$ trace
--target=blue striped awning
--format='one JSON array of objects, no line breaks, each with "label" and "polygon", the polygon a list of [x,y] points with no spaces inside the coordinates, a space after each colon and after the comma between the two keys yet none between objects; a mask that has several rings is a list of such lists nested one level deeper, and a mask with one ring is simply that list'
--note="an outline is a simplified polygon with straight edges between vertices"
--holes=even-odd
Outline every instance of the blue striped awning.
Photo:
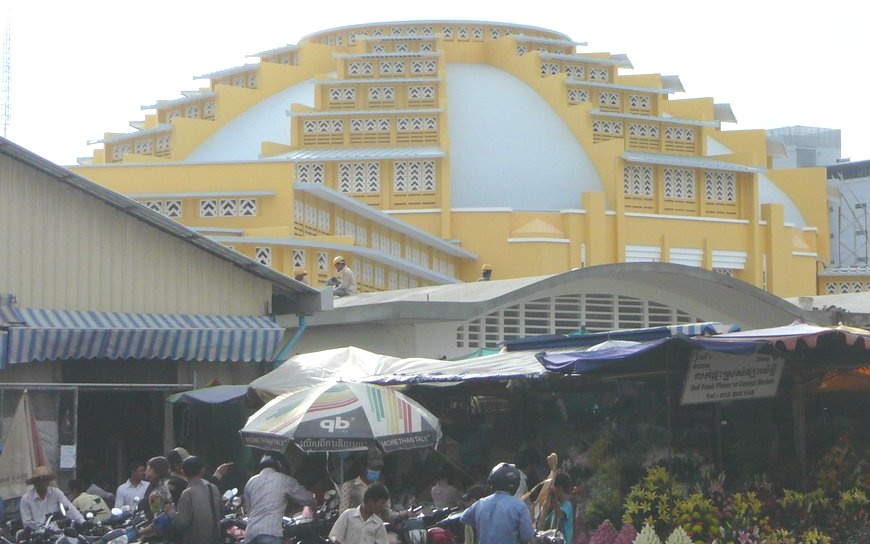
[{"label": "blue striped awning", "polygon": [[26,325],[9,327],[6,351],[6,365],[51,360],[94,359],[153,359],[222,362],[270,362],[277,351],[285,330],[266,317],[194,315],[145,314],[17,308],[18,313]]}]

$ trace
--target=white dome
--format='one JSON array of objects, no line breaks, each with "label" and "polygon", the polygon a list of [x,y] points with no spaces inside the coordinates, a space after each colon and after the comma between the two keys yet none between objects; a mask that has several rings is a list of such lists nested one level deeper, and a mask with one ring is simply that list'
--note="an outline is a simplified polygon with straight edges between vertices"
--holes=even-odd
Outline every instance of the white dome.
[{"label": "white dome", "polygon": [[518,210],[555,210],[580,207],[581,192],[603,190],[597,173],[582,147],[559,116],[540,95],[520,80],[495,67],[482,64],[447,64],[447,75],[449,152],[451,187],[451,207],[456,208],[508,207]]},{"label": "white dome", "polygon": [[[494,67],[482,64],[449,64],[446,72],[447,90],[451,204],[453,208],[506,207],[520,210],[554,210],[579,207],[581,192],[602,189],[598,176],[584,151],[564,122],[536,92],[516,78]],[[286,114],[293,102],[313,107],[315,80],[309,80],[290,87],[253,106],[228,123],[202,144],[186,159],[187,163],[246,161],[259,160],[262,141],[291,143],[290,122]]]},{"label": "white dome", "polygon": [[190,154],[184,162],[208,162],[251,161],[260,159],[262,141],[268,141],[286,144],[291,143],[290,119],[286,116],[291,104],[298,103],[313,107],[314,103],[315,80],[307,80],[279,92],[256,104],[225,125]]}]

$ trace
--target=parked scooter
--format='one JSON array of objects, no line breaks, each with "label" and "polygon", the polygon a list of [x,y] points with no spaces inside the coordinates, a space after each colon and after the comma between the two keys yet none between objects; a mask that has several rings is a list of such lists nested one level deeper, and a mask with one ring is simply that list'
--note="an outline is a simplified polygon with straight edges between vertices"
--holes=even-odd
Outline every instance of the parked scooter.
[{"label": "parked scooter", "polygon": [[242,507],[243,503],[242,498],[238,494],[238,488],[233,488],[225,492],[223,496],[223,516],[220,522],[220,533],[223,544],[239,544],[244,541],[245,531],[247,524],[247,518]]},{"label": "parked scooter", "polygon": [[339,515],[338,508],[339,501],[336,491],[331,490],[324,493],[324,502],[316,511],[306,507],[301,514],[291,517],[284,517],[283,530],[285,542],[296,544],[327,544],[331,542],[327,536]]},{"label": "parked scooter", "polygon": [[433,508],[420,506],[412,510],[412,516],[397,524],[387,524],[387,531],[397,533],[401,544],[456,544],[452,533],[446,529],[438,526],[440,522],[458,511],[458,507]]},{"label": "parked scooter", "polygon": [[80,533],[80,529],[86,529],[88,524],[84,524],[79,528],[72,527],[70,523],[66,518],[66,510],[63,504],[60,504],[60,512],[49,514],[42,526],[32,530],[28,529],[20,531],[17,539],[18,543],[36,544],[127,544],[126,532],[120,529],[107,532],[101,535],[88,535]]}]

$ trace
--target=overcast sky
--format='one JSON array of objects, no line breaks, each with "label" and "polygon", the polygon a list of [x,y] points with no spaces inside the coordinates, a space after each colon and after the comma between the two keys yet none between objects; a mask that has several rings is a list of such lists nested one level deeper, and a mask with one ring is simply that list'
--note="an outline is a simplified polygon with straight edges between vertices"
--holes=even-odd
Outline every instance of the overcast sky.
[{"label": "overcast sky", "polygon": [[639,0],[535,3],[443,0],[430,2],[335,0],[323,2],[257,0],[229,3],[194,0],[134,2],[103,0],[52,3],[12,0],[5,15],[11,22],[11,121],[5,137],[63,166],[74,163],[77,157],[90,156],[95,148],[86,142],[102,138],[105,132],[132,132],[128,122],[142,120],[148,112],[139,107],[181,97],[181,92],[208,85],[192,77],[256,61],[245,56],[295,42],[307,34],[340,26],[387,21],[418,20],[477,20],[522,24],[556,30],[590,46],[581,50],[627,54],[635,69],[621,73],[657,73],[680,76],[686,91],[674,98],[713,97],[717,103],[729,103],[739,123],[723,125],[723,129],[765,129],[798,124],[842,130],[842,156],[858,160],[870,158],[869,94],[870,2],[831,0],[823,2],[768,0],[717,2],[706,0]]}]

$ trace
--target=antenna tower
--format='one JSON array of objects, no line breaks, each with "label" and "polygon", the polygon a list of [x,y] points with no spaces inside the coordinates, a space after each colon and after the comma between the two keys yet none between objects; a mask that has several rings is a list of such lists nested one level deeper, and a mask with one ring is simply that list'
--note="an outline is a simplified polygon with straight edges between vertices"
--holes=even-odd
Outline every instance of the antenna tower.
[{"label": "antenna tower", "polygon": [[3,37],[2,56],[2,75],[0,75],[0,92],[2,92],[2,109],[0,109],[0,122],[2,122],[3,134],[4,139],[7,135],[7,130],[11,122],[11,15],[7,14],[5,32]]}]

